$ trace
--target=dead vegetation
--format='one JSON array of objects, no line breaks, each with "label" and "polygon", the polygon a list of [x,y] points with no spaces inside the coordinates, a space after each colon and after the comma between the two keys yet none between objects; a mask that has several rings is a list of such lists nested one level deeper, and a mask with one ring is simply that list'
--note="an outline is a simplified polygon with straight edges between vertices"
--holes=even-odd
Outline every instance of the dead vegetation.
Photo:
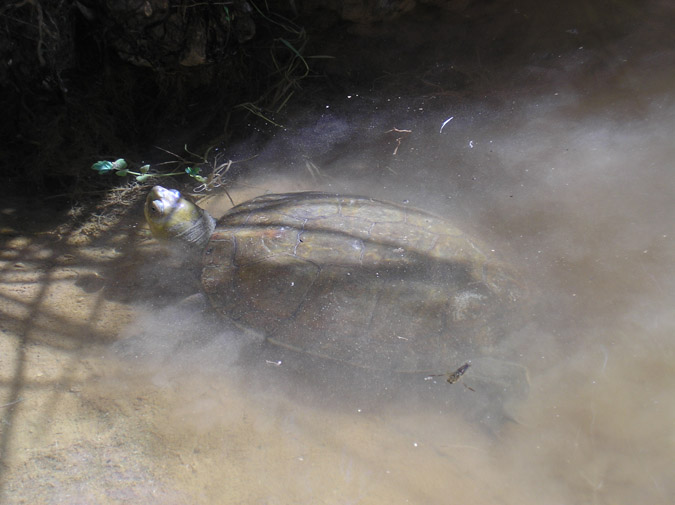
[{"label": "dead vegetation", "polygon": [[[70,194],[77,198],[88,192],[108,187],[114,179],[98,178],[88,168],[97,160],[123,156],[148,163],[166,161],[165,154],[151,146],[177,151],[187,144],[199,153],[233,136],[232,113],[241,117],[252,113],[271,124],[299,88],[301,81],[311,73],[304,51],[307,38],[305,30],[291,21],[287,3],[278,2],[204,2],[185,0],[168,3],[147,0],[140,10],[123,1],[91,2],[44,0],[17,0],[0,7],[0,105],[6,113],[0,132],[8,141],[5,147],[6,174],[13,191]],[[218,165],[217,159],[207,163]]]}]

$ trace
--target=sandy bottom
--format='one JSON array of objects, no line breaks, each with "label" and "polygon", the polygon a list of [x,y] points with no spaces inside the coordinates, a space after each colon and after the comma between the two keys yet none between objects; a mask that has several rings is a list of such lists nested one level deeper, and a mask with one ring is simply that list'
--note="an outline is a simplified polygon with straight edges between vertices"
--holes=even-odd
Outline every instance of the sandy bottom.
[{"label": "sandy bottom", "polygon": [[310,362],[249,343],[238,331],[191,306],[171,303],[195,287],[189,273],[166,275],[172,259],[149,236],[144,226],[122,221],[93,237],[80,229],[68,235],[44,234],[10,236],[0,254],[2,330],[0,337],[4,503],[161,504],[271,503],[541,503],[542,492],[550,503],[626,503],[649,495],[651,504],[666,503],[672,494],[672,429],[675,376],[671,343],[660,324],[600,328],[576,325],[563,337],[586,343],[578,350],[532,324],[513,337],[523,347],[523,361],[530,369],[530,391],[527,398],[510,405],[507,417],[491,423],[488,418],[500,410],[471,414],[487,393],[468,372],[462,382],[470,387],[414,376],[397,379],[362,374],[341,365]]}]

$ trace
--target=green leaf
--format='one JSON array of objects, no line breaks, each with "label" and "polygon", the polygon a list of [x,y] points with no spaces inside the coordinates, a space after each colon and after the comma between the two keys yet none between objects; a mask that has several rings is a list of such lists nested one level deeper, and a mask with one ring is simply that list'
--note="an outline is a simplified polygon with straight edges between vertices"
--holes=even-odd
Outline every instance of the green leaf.
[{"label": "green leaf", "polygon": [[139,170],[141,174],[147,174],[150,168],[150,165],[148,164],[141,166]]},{"label": "green leaf", "polygon": [[148,179],[152,177],[152,175],[150,174],[144,174],[136,177],[136,181],[139,182],[144,182]]},{"label": "green leaf", "polygon": [[112,162],[105,160],[99,161],[95,163],[90,168],[100,173],[98,174],[103,174],[108,173],[114,171],[124,171],[127,166],[127,162],[123,159],[117,159],[116,161]]},{"label": "green leaf", "polygon": [[127,162],[123,159],[118,159],[112,164],[115,170],[123,170],[127,168]]},{"label": "green leaf", "polygon": [[187,167],[185,170],[186,173],[192,177],[198,176],[200,172],[200,168],[198,167]]},{"label": "green leaf", "polygon": [[91,169],[99,172],[99,174],[102,174],[115,170],[115,167],[114,167],[112,162],[108,161],[98,161],[91,166]]},{"label": "green leaf", "polygon": [[128,174],[128,170],[124,169],[126,170],[120,170],[116,171],[116,175],[122,177],[126,176]]}]

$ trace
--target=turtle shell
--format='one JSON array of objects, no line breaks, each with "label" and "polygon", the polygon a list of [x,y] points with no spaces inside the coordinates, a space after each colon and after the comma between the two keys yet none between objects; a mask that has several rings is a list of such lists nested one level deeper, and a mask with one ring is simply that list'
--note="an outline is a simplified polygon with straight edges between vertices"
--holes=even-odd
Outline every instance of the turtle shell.
[{"label": "turtle shell", "polygon": [[296,193],[261,196],[231,209],[219,220],[203,255],[202,285],[213,306],[227,318],[263,334],[270,342],[307,353],[369,368],[414,372],[445,368],[472,353],[487,351],[502,335],[504,316],[515,310],[523,293],[510,268],[487,253],[485,247],[443,219],[420,210],[363,197],[315,193]]}]

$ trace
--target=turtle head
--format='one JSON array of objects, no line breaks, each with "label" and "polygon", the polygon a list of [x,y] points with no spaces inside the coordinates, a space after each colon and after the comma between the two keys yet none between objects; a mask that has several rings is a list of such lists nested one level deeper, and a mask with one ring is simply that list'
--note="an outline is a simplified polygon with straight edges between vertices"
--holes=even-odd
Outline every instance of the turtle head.
[{"label": "turtle head", "polygon": [[190,247],[203,248],[208,241],[215,227],[215,221],[208,213],[186,198],[176,189],[167,189],[161,186],[154,186],[147,196],[144,210],[146,219],[153,235],[156,239],[164,241],[177,241]]}]

